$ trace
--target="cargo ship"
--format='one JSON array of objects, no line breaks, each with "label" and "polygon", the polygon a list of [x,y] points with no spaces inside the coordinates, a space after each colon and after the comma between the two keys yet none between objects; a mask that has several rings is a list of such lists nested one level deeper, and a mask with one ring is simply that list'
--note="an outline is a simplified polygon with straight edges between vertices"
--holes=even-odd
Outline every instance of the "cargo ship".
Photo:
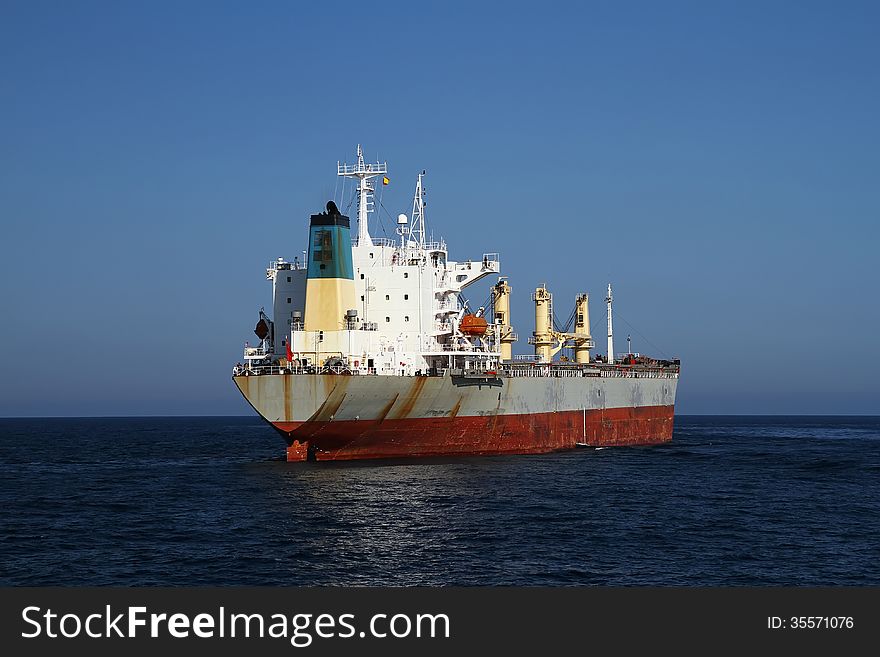
[{"label": "cargo ship", "polygon": [[[590,327],[589,294],[578,294],[568,326],[557,325],[551,292],[543,285],[534,289],[534,330],[528,340],[533,352],[513,355],[513,346],[518,340],[510,315],[511,282],[502,275],[498,253],[485,253],[467,260],[451,260],[446,242],[434,240],[426,228],[424,171],[417,175],[411,214],[398,214],[394,238],[371,236],[369,222],[375,210],[375,185],[389,183],[387,162],[366,162],[360,145],[354,164],[337,162],[337,180],[352,182],[352,203],[357,202],[356,236],[349,219],[332,200],[309,220],[308,244],[302,258],[272,260],[265,273],[273,288],[272,316],[260,309],[255,331],[259,344],[245,343],[243,360],[233,367],[232,380],[249,404],[286,439],[288,461],[541,453],[572,448],[660,444],[672,440],[675,397],[681,362],[629,353],[614,355],[611,284],[607,285],[607,353],[596,355]],[[471,308],[463,293],[467,287],[490,276],[491,294],[485,307]]]}]

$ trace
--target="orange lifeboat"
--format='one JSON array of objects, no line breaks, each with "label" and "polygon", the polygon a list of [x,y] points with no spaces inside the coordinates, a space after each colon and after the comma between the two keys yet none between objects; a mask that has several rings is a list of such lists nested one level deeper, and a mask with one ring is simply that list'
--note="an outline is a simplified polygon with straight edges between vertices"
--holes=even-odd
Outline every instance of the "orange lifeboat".
[{"label": "orange lifeboat", "polygon": [[462,334],[474,336],[484,336],[487,330],[487,321],[482,317],[471,314],[467,314],[462,319],[459,326],[459,328]]}]

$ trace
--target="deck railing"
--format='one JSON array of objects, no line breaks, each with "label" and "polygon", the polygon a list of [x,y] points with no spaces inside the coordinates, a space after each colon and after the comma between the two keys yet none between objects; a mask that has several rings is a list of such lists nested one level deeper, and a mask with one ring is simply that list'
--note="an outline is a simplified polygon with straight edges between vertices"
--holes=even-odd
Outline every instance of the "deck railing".
[{"label": "deck railing", "polygon": [[[504,364],[496,370],[486,369],[499,377],[554,378],[633,378],[674,379],[679,377],[679,368],[644,367],[590,366],[581,367],[577,366],[516,365]],[[233,376],[327,374],[344,375],[377,375],[377,368],[352,369],[342,366],[308,367],[283,367],[276,364],[270,365],[239,365],[232,368]],[[422,370],[412,376],[444,376],[447,369],[437,369],[435,375],[429,370]],[[398,368],[387,370],[397,375]]]},{"label": "deck railing", "polygon": [[598,377],[609,378],[679,378],[679,367],[660,367],[600,365],[556,365],[536,364],[506,364],[501,367],[502,374],[509,377],[541,377],[564,378]]}]

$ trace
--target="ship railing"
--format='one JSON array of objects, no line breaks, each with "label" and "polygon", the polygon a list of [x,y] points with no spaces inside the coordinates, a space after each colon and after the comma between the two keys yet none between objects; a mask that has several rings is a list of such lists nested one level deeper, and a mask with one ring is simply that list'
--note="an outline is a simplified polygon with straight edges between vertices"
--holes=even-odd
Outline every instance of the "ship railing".
[{"label": "ship railing", "polygon": [[601,376],[615,378],[677,378],[679,374],[678,369],[672,368],[661,368],[643,367],[637,368],[621,367],[619,368],[612,365],[600,368]]},{"label": "ship railing", "polygon": [[[573,364],[505,363],[497,368],[504,376],[538,378],[542,377],[561,378],[601,377],[608,378],[655,378],[662,379],[679,378],[679,367],[635,367],[598,364],[583,365]],[[377,375],[377,368],[366,368],[352,369],[345,366],[324,366],[320,367],[306,366],[289,367],[276,364],[238,364],[232,368],[232,376],[242,376],[280,374],[303,375],[308,374],[365,375]],[[481,355],[478,351],[457,351],[462,354]],[[445,369],[438,369],[438,376],[445,375]],[[495,366],[487,363],[485,369],[490,370]],[[396,368],[392,368],[388,371],[398,372]],[[451,345],[442,345],[448,349]],[[455,353],[451,348],[446,350]]]},{"label": "ship railing", "polygon": [[277,365],[258,365],[242,366],[236,365],[233,369],[233,376],[249,376],[254,375],[277,374],[285,373],[281,370],[286,370],[290,368],[283,368]]},{"label": "ship railing", "polygon": [[586,364],[563,364],[555,363],[551,365],[538,363],[508,363],[500,366],[505,375],[512,377],[535,377],[571,378],[592,377],[619,378],[678,378],[679,374],[678,368],[647,367],[619,367],[614,365]]},{"label": "ship railing", "polygon": [[596,377],[600,376],[598,370],[584,369],[561,369],[553,367],[549,367],[545,366],[526,367],[512,366],[503,366],[503,372],[506,376],[513,377],[542,378],[542,377],[561,378],[573,378]]},{"label": "ship railing", "polygon": [[[322,375],[326,374],[339,375],[379,375],[379,369],[375,367],[369,368],[349,368],[345,366],[323,366],[319,367],[309,366],[284,366],[274,363],[270,365],[237,365],[232,368],[232,376],[288,375]],[[398,368],[386,368],[382,370],[390,374],[395,374],[399,372]],[[426,372],[423,376],[429,376]]]},{"label": "ship railing", "polygon": [[351,369],[344,366],[324,366],[320,367],[302,366],[293,367],[276,364],[268,365],[237,366],[233,367],[233,376],[241,376],[279,374],[292,374],[296,375],[309,374],[349,374],[356,375],[360,374],[360,369]]},{"label": "ship railing", "polygon": [[[371,237],[370,240],[373,246],[382,247],[396,247],[398,243],[394,240],[389,238],[385,238]],[[353,237],[352,242],[352,246],[358,246],[358,239]]]},{"label": "ship railing", "polygon": [[374,175],[387,173],[387,163],[380,163],[365,164],[362,166],[359,164],[349,165],[346,163],[338,163],[338,175],[348,175],[362,173],[374,174]]},{"label": "ship railing", "polygon": [[267,271],[292,270],[302,270],[306,269],[306,265],[304,262],[300,262],[297,257],[293,262],[280,261],[276,260],[270,261]]},{"label": "ship railing", "polygon": [[498,267],[498,263],[500,263],[500,257],[499,253],[484,253],[482,260],[484,268],[490,268],[494,269]]},{"label": "ship railing", "polygon": [[[238,364],[232,368],[232,376],[292,375],[309,375],[322,374],[345,375],[380,376],[380,367],[352,369],[342,366],[332,366],[318,367],[304,366],[292,367],[282,366],[276,363],[271,365],[246,365]],[[414,371],[410,376],[435,377],[445,377],[450,370],[446,368],[427,368]],[[476,372],[482,375],[497,375],[498,370],[488,365],[482,369],[467,370],[471,372]],[[391,367],[389,368],[381,368],[382,375],[392,375],[397,376],[400,372],[399,368]]]},{"label": "ship railing", "polygon": [[481,348],[471,345],[440,344],[438,344],[439,351],[455,353],[470,354],[477,354],[494,355],[495,352],[488,352]]}]

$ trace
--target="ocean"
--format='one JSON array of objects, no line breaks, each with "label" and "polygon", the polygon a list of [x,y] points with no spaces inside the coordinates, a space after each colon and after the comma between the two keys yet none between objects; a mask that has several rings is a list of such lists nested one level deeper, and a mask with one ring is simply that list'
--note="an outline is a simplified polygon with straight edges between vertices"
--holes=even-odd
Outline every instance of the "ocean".
[{"label": "ocean", "polygon": [[0,584],[9,586],[80,585],[160,586],[197,585],[445,586],[450,585],[675,585],[880,585],[880,417],[763,417],[679,416],[672,444],[659,447],[583,449],[545,455],[338,463],[285,463],[283,439],[257,417],[24,419],[0,419]]}]

